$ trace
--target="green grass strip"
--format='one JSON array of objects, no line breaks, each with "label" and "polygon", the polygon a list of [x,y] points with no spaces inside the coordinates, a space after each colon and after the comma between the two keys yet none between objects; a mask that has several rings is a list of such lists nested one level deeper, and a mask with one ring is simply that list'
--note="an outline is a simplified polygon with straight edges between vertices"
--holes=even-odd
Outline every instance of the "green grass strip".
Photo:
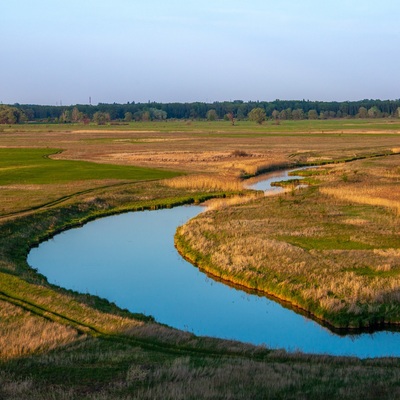
[{"label": "green grass strip", "polygon": [[0,185],[19,184],[38,184],[65,183],[83,180],[97,180],[112,179],[138,181],[170,178],[179,174],[175,172],[137,167],[95,163],[82,161],[56,160],[49,158],[50,155],[60,152],[60,150],[54,149],[18,148],[4,148],[0,150]]}]

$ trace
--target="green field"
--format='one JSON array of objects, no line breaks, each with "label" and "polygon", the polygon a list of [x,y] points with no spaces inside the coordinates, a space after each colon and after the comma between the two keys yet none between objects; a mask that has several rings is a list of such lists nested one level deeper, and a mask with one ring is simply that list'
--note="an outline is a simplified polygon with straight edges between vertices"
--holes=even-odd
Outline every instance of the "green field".
[{"label": "green field", "polygon": [[15,125],[6,125],[0,126],[0,132],[8,133],[21,132],[37,132],[41,133],[64,132],[73,133],[77,131],[97,131],[104,132],[111,131],[115,132],[134,131],[147,131],[170,133],[182,132],[203,133],[209,134],[223,132],[232,133],[249,132],[260,133],[325,133],[334,132],[338,133],[347,132],[358,132],[385,133],[395,132],[399,133],[400,129],[400,121],[397,119],[351,119],[347,120],[337,119],[329,120],[283,120],[278,124],[274,121],[269,120],[260,125],[250,121],[244,120],[240,120],[236,121],[233,127],[229,121],[212,121],[186,120],[171,120],[151,122],[134,122],[112,125],[57,124],[39,123],[31,123],[17,126]]},{"label": "green field", "polygon": [[105,179],[128,180],[138,181],[170,178],[177,175],[173,172],[127,166],[100,164],[81,161],[53,160],[49,157],[61,151],[54,149],[10,148],[4,149],[0,149],[0,185],[19,184],[50,184],[55,182],[62,183],[84,180],[100,180]]}]

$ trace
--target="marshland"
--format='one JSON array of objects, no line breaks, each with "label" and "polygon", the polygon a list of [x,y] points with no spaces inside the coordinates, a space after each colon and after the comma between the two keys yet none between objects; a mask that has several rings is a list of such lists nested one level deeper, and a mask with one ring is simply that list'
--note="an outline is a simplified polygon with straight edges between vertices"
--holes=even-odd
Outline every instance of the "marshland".
[{"label": "marshland", "polygon": [[[398,222],[399,147],[400,125],[397,119],[347,120],[266,122],[261,125],[239,120],[233,127],[228,121],[191,121],[133,122],[127,125],[29,124],[3,126],[0,138],[1,251],[1,334],[0,395],[5,398],[73,398],[316,398],[396,398],[399,394],[400,363],[397,358],[364,359],[305,354],[201,336],[160,325],[154,318],[123,309],[109,301],[89,294],[70,291],[47,282],[47,278],[28,266],[26,258],[31,248],[57,233],[101,217],[133,211],[167,208],[183,204],[199,204],[209,199],[234,200],[204,213],[179,228],[174,239],[181,253],[203,269],[220,278],[279,297],[337,328],[396,327],[399,322],[399,280],[400,262]],[[265,197],[245,188],[249,177],[263,172],[305,165],[319,166],[303,171],[307,188],[288,187],[280,195]]]}]

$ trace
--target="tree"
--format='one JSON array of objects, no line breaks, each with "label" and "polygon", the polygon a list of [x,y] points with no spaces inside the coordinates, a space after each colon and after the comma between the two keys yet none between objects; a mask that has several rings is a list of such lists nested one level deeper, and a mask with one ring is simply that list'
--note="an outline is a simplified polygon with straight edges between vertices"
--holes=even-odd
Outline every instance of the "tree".
[{"label": "tree", "polygon": [[367,109],[364,107],[360,107],[358,111],[357,117],[358,116],[360,118],[367,118],[368,114]]},{"label": "tree", "polygon": [[245,107],[240,106],[237,111],[237,118],[238,120],[242,120],[245,119],[245,111],[242,109]]},{"label": "tree", "polygon": [[59,119],[60,122],[65,123],[70,123],[71,121],[71,111],[67,109],[65,110],[64,110]]},{"label": "tree", "polygon": [[84,117],[83,113],[79,111],[77,107],[74,107],[71,114],[71,121],[75,123],[82,121]]},{"label": "tree", "polygon": [[130,112],[126,112],[124,115],[124,120],[127,122],[131,122],[133,119],[133,114]]},{"label": "tree", "polygon": [[207,120],[210,121],[214,121],[218,119],[218,115],[215,109],[211,109],[207,111],[206,116]]},{"label": "tree", "polygon": [[154,108],[150,108],[150,113],[152,121],[153,120],[163,120],[167,119],[167,112],[164,111],[159,109]]},{"label": "tree", "polygon": [[318,119],[318,114],[316,110],[311,110],[309,111],[308,112],[308,119],[313,119],[311,120]]},{"label": "tree", "polygon": [[233,114],[233,112],[229,112],[226,114],[225,115],[226,120],[229,120],[231,123],[233,127],[235,124],[234,112]]},{"label": "tree", "polygon": [[276,120],[279,119],[279,114],[280,116],[279,110],[278,112],[275,108],[272,113],[272,117]]},{"label": "tree", "polygon": [[22,122],[26,120],[26,117],[24,113],[20,110],[18,108],[5,105],[0,105],[0,124],[16,124]]},{"label": "tree", "polygon": [[282,120],[291,120],[292,118],[292,110],[291,108],[287,108],[287,109],[281,111],[279,117]]},{"label": "tree", "polygon": [[136,111],[133,115],[133,117],[137,122],[142,120],[142,116],[143,112],[141,111]]},{"label": "tree", "polygon": [[196,110],[193,108],[191,108],[189,113],[190,117],[191,120],[192,118],[192,120],[196,119],[198,115]]},{"label": "tree", "polygon": [[293,120],[300,120],[304,119],[304,113],[302,109],[299,108],[292,111],[292,116]]},{"label": "tree", "polygon": [[142,111],[141,117],[142,121],[146,121],[146,122],[151,120],[150,112],[148,111],[144,111],[143,113]]},{"label": "tree", "polygon": [[105,112],[103,112],[97,111],[93,116],[93,121],[98,125],[105,125],[106,123],[110,121],[110,114]]},{"label": "tree", "polygon": [[265,122],[266,118],[266,113],[264,109],[260,107],[256,107],[258,108],[254,108],[249,112],[248,116],[250,121],[253,121],[261,125],[264,120]]},{"label": "tree", "polygon": [[377,106],[374,106],[368,109],[368,116],[371,118],[377,118],[381,117],[382,113],[381,112]]}]

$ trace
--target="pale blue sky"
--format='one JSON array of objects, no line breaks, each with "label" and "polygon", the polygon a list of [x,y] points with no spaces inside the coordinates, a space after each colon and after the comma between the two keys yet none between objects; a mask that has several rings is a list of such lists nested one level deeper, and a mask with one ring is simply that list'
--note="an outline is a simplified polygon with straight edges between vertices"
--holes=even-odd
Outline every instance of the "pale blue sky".
[{"label": "pale blue sky", "polygon": [[77,104],[92,102],[123,103],[130,101],[187,102],[198,101],[299,99],[320,100],[400,99],[400,4],[398,0],[327,0],[323,1],[309,0],[212,0],[193,1],[187,0],[14,0],[2,2],[0,13],[0,103]]}]

